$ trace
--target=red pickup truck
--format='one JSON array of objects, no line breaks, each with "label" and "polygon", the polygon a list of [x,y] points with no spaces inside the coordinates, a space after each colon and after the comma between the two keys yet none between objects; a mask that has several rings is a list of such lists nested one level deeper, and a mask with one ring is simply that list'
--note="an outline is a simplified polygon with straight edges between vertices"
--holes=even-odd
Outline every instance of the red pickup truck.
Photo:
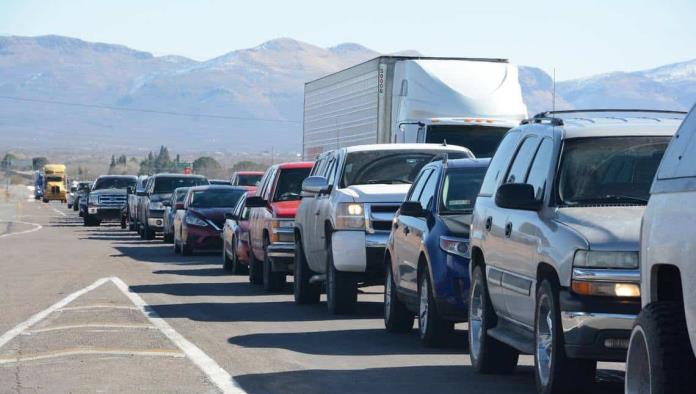
[{"label": "red pickup truck", "polygon": [[249,224],[250,244],[251,249],[249,255],[249,279],[252,284],[263,284],[265,291],[274,291],[280,289],[285,284],[287,275],[292,273],[292,265],[294,258],[294,223],[295,213],[301,201],[301,184],[309,174],[313,166],[314,162],[293,162],[273,165],[266,171],[260,182],[255,196],[246,198],[246,206],[250,209]]}]

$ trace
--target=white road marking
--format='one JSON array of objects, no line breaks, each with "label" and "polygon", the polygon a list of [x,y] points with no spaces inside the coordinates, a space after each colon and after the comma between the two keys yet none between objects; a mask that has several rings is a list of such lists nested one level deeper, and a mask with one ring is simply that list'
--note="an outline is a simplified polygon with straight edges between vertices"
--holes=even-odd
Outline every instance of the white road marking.
[{"label": "white road marking", "polygon": [[115,277],[111,277],[112,282],[127,296],[129,297],[134,304],[140,308],[143,313],[150,321],[154,325],[189,357],[211,380],[223,393],[238,394],[247,394],[232,377],[230,374],[221,367],[211,358],[199,348],[185,338],[176,331],[163,319],[153,310],[145,302],[139,295],[131,291],[127,285],[119,278]]},{"label": "white road marking", "polygon": [[9,233],[0,235],[0,238],[17,235],[25,234],[34,232],[39,230],[43,228],[42,225],[35,223],[22,221],[12,220],[13,221],[7,220],[0,220],[0,222],[13,223],[18,223],[23,224],[30,225],[34,226],[34,228],[18,232]]},{"label": "white road marking", "polygon": [[135,310],[139,310],[139,308],[134,306],[126,305],[101,304],[93,304],[91,305],[86,305],[70,307],[65,307],[58,310],[61,311],[84,310],[91,309],[116,309]]},{"label": "white road marking", "polygon": [[131,350],[121,349],[93,348],[77,348],[33,355],[24,355],[17,357],[4,357],[0,358],[0,365],[29,361],[43,360],[48,359],[76,355],[95,354],[104,355],[146,356],[165,357],[173,357],[182,358],[186,355],[175,350],[163,349],[159,350],[145,349],[135,349]]},{"label": "white road marking", "polygon": [[79,297],[109,281],[111,279],[107,277],[108,278],[102,278],[96,281],[92,284],[71,294],[44,310],[36,314],[7,332],[0,337],[0,348],[20,334],[55,311],[65,306]]},{"label": "white road marking", "polygon": [[54,326],[22,332],[22,335],[30,335],[40,333],[58,331],[74,329],[85,328],[109,328],[132,329],[156,329],[156,327],[152,325],[148,324],[131,324],[109,323],[89,323],[85,324],[56,326]]},{"label": "white road marking", "polygon": [[67,216],[65,213],[59,210],[54,207],[49,205],[50,208],[64,217]]}]

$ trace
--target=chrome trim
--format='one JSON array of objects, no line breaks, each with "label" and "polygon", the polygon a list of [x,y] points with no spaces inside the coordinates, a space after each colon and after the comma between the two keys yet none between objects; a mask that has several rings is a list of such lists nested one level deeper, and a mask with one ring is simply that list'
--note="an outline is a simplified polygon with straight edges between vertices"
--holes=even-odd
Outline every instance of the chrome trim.
[{"label": "chrome trim", "polygon": [[[386,230],[375,230],[373,225],[373,221],[382,222],[387,222],[391,223],[394,217],[400,206],[400,203],[363,203],[364,217],[365,221],[366,231],[368,234],[372,234],[382,232],[390,233]],[[386,213],[382,212],[372,213],[372,206],[390,207],[394,207],[394,213]]]},{"label": "chrome trim", "polygon": [[572,274],[572,279],[586,281],[609,282],[619,282],[640,283],[640,271],[637,269],[632,269],[628,270],[624,269],[594,269],[580,268],[574,267]]},{"label": "chrome trim", "polygon": [[389,238],[389,233],[385,232],[378,232],[370,234],[366,234],[365,241],[365,246],[369,248],[373,247],[382,248],[386,247],[388,238]]},{"label": "chrome trim", "polygon": [[636,315],[626,314],[595,313],[589,312],[567,312],[561,311],[561,317],[562,327],[567,341],[573,343],[583,343],[582,338],[589,338],[594,339],[598,331],[607,330],[622,330],[631,331]]}]

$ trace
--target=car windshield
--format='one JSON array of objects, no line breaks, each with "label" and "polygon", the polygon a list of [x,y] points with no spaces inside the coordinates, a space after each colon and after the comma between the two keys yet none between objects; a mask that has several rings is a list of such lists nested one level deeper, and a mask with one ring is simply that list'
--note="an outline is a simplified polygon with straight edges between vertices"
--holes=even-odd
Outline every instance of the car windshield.
[{"label": "car windshield", "polygon": [[212,185],[230,185],[232,184],[228,181],[224,180],[211,180],[208,182]]},{"label": "car windshield", "polygon": [[295,168],[293,169],[281,169],[274,193],[273,201],[280,201],[299,200],[301,197],[301,187],[304,180],[309,174],[312,168]]},{"label": "car windshield", "polygon": [[246,190],[232,189],[207,189],[209,190],[193,191],[189,205],[189,207],[198,208],[234,208],[238,201],[244,194]]},{"label": "car windshield", "polygon": [[112,188],[117,189],[125,189],[129,187],[134,187],[136,183],[136,179],[131,177],[106,177],[106,178],[98,178],[94,185],[93,190],[108,189]]},{"label": "car windshield", "polygon": [[449,145],[456,145],[468,148],[477,157],[485,158],[493,156],[500,142],[509,129],[506,127],[496,127],[472,125],[432,125],[428,127],[425,143],[441,143],[445,142]]},{"label": "car windshield", "polygon": [[[423,166],[432,160],[435,156],[445,152],[439,151],[408,150],[404,151],[394,150],[376,150],[372,151],[352,152],[347,155],[340,187],[347,187],[353,185],[378,184],[411,184]],[[450,158],[468,158],[466,154],[459,152],[449,152]]]},{"label": "car windshield", "polygon": [[260,180],[262,176],[262,174],[239,174],[236,180],[236,185],[243,186],[256,186],[257,184]]},{"label": "car windshield", "polygon": [[176,188],[183,187],[189,187],[203,185],[208,185],[208,180],[202,177],[184,176],[181,177],[169,176],[155,178],[154,194],[165,194],[172,193]]},{"label": "car windshield", "polygon": [[177,189],[175,194],[176,202],[182,202],[184,199],[188,191],[188,188],[181,188]]},{"label": "car windshield", "polygon": [[559,205],[567,206],[609,204],[645,205],[649,197],[649,190],[657,169],[671,137],[649,136],[632,136],[630,137],[606,137],[573,139],[565,141],[557,179],[557,201]]},{"label": "car windshield", "polygon": [[467,213],[473,210],[475,201],[481,187],[486,171],[487,167],[474,167],[472,168],[462,168],[452,169],[447,172],[443,183],[442,198],[440,209],[440,214],[450,214]]},{"label": "car windshield", "polygon": [[63,176],[49,175],[46,178],[46,180],[49,182],[59,182],[63,180]]}]

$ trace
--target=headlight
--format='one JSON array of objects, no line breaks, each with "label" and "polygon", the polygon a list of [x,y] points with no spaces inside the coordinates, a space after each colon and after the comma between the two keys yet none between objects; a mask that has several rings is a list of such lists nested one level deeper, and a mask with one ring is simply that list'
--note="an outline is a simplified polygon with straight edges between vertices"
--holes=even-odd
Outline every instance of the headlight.
[{"label": "headlight", "polygon": [[150,202],[148,206],[150,210],[162,210],[164,209],[164,205],[162,202],[156,201],[158,202]]},{"label": "headlight", "polygon": [[573,264],[574,267],[595,268],[608,268],[631,269],[638,268],[639,260],[638,252],[614,252],[598,251],[578,250],[575,254]]},{"label": "headlight", "polygon": [[206,227],[207,223],[203,220],[197,217],[191,215],[187,215],[185,219],[186,223],[190,225],[202,227]]},{"label": "headlight", "polygon": [[360,203],[342,203],[337,205],[336,216],[336,229],[365,229],[364,205]]},{"label": "headlight", "polygon": [[90,194],[88,198],[88,203],[92,204],[96,204],[98,201],[98,197],[99,196]]},{"label": "headlight", "polygon": [[442,236],[440,238],[440,248],[447,253],[458,255],[465,258],[470,258],[469,249],[469,240],[465,239]]}]

